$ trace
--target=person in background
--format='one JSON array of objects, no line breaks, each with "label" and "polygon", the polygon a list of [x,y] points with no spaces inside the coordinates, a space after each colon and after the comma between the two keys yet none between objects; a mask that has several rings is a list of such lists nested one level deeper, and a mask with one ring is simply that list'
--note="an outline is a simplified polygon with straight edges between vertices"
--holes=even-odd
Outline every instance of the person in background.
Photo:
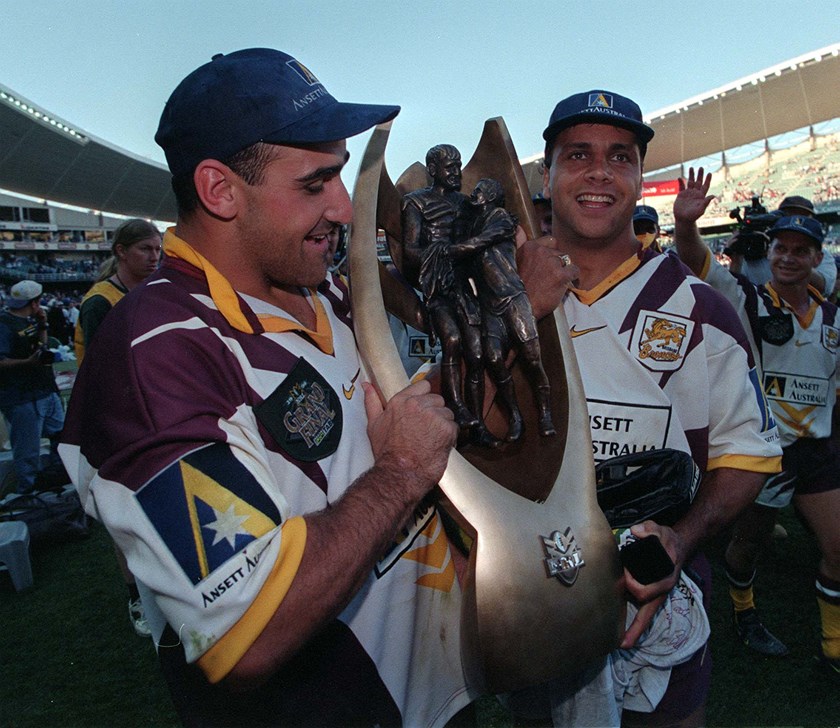
[{"label": "person in background", "polygon": [[656,251],[661,252],[661,247],[658,242],[659,233],[660,233],[658,212],[652,207],[647,205],[637,205],[634,212],[633,219],[633,227],[635,236],[644,247],[653,246]]},{"label": "person in background", "polygon": [[747,647],[764,655],[780,657],[788,653],[787,647],[765,627],[756,609],[753,588],[759,554],[768,546],[778,510],[793,502],[815,537],[822,553],[814,586],[821,617],[822,637],[817,656],[821,666],[840,678],[840,520],[840,454],[833,431],[836,415],[838,352],[840,345],[840,318],[837,307],[824,299],[811,283],[812,275],[822,259],[823,229],[817,220],[804,214],[781,217],[768,233],[771,241],[768,256],[772,279],[760,287],[720,266],[701,238],[696,224],[713,197],[707,194],[712,180],[700,167],[696,176],[691,168],[674,203],[676,251],[685,264],[727,297],[747,324],[752,345],[763,368],[762,385],[778,426],[783,448],[782,472],[769,477],[757,498],[736,523],[724,557],[738,636]]},{"label": "person in background", "polygon": [[539,225],[539,230],[542,235],[551,235],[552,219],[551,202],[544,197],[542,193],[538,193],[531,198],[533,203]]},{"label": "person in background", "polygon": [[64,410],[58,391],[52,365],[55,355],[47,348],[48,328],[45,310],[39,305],[43,289],[40,283],[30,280],[23,280],[12,286],[6,301],[7,310],[0,314],[0,408],[8,423],[18,493],[34,492],[36,479],[41,467],[41,438],[50,438],[50,463],[58,463],[57,452],[58,437],[64,425]]},{"label": "person in background", "polygon": [[103,320],[114,305],[130,290],[137,286],[157,269],[160,259],[162,238],[159,230],[149,221],[142,219],[131,219],[124,222],[115,230],[112,248],[112,258],[99,280],[87,292],[82,300],[74,336],[74,345],[77,363],[81,366],[86,349]]},{"label": "person in background", "polygon": [[[812,273],[810,283],[821,292],[824,297],[830,297],[833,293],[837,276],[837,268],[832,255],[826,253]],[[793,195],[784,198],[779,205],[777,213],[783,216],[790,216],[799,215],[810,218],[816,219],[814,206],[812,201],[802,196]]]},{"label": "person in background", "polygon": [[[766,254],[760,255],[760,250],[751,255],[738,246],[739,232],[736,230],[727,242],[727,253],[731,260],[729,268],[732,273],[740,273],[756,285],[762,285],[770,281],[772,277],[771,267]],[[809,283],[826,297],[831,296],[837,276],[837,270],[831,256],[824,256],[817,267],[812,271]],[[809,218],[816,218],[813,202],[801,196],[794,195],[783,198],[778,209],[768,214],[777,217],[796,215]],[[754,237],[761,235],[766,241],[767,246],[770,242],[765,233],[754,233]]]},{"label": "person in background", "polygon": [[[81,366],[85,353],[97,331],[109,312],[129,291],[138,285],[156,270],[160,259],[162,238],[158,229],[149,221],[142,219],[129,219],[120,224],[115,231],[112,246],[112,257],[106,262],[99,280],[87,291],[82,300],[75,329],[74,342],[77,364]],[[135,578],[128,567],[125,556],[115,543],[115,555],[128,592],[128,607],[129,617],[136,634],[147,637],[151,634]]]}]

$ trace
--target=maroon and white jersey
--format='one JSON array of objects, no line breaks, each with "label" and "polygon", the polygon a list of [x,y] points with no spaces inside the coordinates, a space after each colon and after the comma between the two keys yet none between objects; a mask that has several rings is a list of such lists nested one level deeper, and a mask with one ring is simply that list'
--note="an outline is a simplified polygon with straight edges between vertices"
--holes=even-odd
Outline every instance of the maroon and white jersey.
[{"label": "maroon and white jersey", "polygon": [[[126,556],[132,572],[154,597],[147,610],[158,611],[183,646],[187,665],[197,664],[211,684],[223,679],[266,626],[296,576],[308,535],[303,515],[329,507],[372,463],[361,384],[366,378],[354,341],[346,288],[332,277],[309,294],[318,322],[310,331],[276,307],[238,294],[210,264],[170,231],[165,238],[166,257],[161,270],[130,294],[109,315],[88,352],[74,388],[60,453],[89,513],[102,521]],[[339,706],[327,714],[333,721],[369,713],[371,723],[398,720],[413,725],[441,725],[470,700],[461,666],[459,628],[461,597],[448,544],[437,512],[432,507],[418,513],[339,618],[321,638],[304,647],[295,664],[307,667],[285,672],[280,690],[285,707],[303,699]],[[257,703],[271,699],[272,682],[240,710],[263,709]],[[340,686],[326,669],[345,675]],[[274,713],[294,722],[294,712]]]}]

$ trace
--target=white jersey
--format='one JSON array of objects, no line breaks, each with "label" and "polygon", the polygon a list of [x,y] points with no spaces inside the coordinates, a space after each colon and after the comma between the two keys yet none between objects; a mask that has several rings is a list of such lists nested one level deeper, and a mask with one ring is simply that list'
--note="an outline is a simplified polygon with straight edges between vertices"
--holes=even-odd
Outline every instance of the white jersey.
[{"label": "white jersey", "polygon": [[837,394],[838,344],[840,340],[836,306],[825,300],[815,288],[809,288],[811,303],[808,313],[803,317],[797,316],[778,295],[771,283],[757,287],[742,277],[731,273],[709,254],[703,272],[706,280],[735,306],[746,326],[755,354],[763,370],[763,388],[778,426],[783,448],[801,437],[828,438],[832,429],[832,414]]},{"label": "white jersey", "polygon": [[629,259],[594,290],[570,292],[563,304],[580,368],[589,411],[595,462],[630,453],[667,447],[688,451],[703,472],[720,466],[762,472],[777,472],[780,454],[776,429],[765,403],[746,336],[731,306],[709,286],[690,274],[677,258],[647,249]]}]

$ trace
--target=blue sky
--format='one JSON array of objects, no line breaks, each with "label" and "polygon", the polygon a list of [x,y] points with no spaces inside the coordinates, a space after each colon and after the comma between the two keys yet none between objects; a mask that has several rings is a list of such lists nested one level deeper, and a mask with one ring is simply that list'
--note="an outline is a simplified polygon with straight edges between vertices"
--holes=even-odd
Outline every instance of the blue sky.
[{"label": "blue sky", "polygon": [[[451,2],[353,0],[226,0],[144,0],[4,0],[0,60],[0,83],[82,129],[134,153],[162,162],[164,156],[152,140],[165,99],[182,77],[216,53],[254,46],[279,47],[308,65],[338,100],[401,104],[403,111],[394,123],[385,162],[394,177],[436,143],[453,143],[469,159],[487,117],[504,117],[520,158],[541,150],[541,132],[556,101],[569,94],[600,86],[633,97],[646,114],[797,56],[840,41],[840,11],[835,0],[797,2],[770,0],[747,4],[708,0],[701,3],[600,1],[498,2],[494,0]],[[366,136],[350,142],[352,160],[344,179],[351,188]]]}]

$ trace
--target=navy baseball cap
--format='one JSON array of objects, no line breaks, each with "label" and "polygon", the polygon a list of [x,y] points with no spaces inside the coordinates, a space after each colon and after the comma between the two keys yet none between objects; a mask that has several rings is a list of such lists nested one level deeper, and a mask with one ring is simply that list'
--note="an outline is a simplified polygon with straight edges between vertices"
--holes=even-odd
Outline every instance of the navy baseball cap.
[{"label": "navy baseball cap", "polygon": [[785,211],[790,210],[792,215],[794,210],[803,210],[813,215],[814,211],[814,205],[810,200],[804,197],[795,195],[784,198],[777,208],[781,211]]},{"label": "navy baseball cap", "polygon": [[634,210],[633,221],[647,220],[652,222],[657,225],[659,224],[659,219],[657,211],[653,207],[645,205],[637,205]]},{"label": "navy baseball cap", "polygon": [[644,123],[640,107],[630,99],[615,93],[603,90],[592,90],[587,92],[575,94],[562,100],[555,106],[543,135],[546,142],[546,159],[548,159],[553,142],[559,132],[571,126],[584,123],[607,124],[627,129],[635,134],[639,142],[643,156],[648,143],[654,137],[654,130]]},{"label": "navy baseball cap", "polygon": [[203,159],[226,160],[239,151],[258,142],[293,145],[324,143],[348,138],[394,118],[401,107],[337,102],[311,71],[292,56],[274,49],[253,48],[213,56],[212,60],[189,74],[175,89],[167,102],[154,140],[163,148],[172,176],[190,174]]},{"label": "navy baseball cap", "polygon": [[799,215],[781,217],[773,226],[769,232],[771,239],[779,232],[786,231],[792,231],[805,235],[813,240],[816,244],[818,249],[822,249],[821,248],[824,237],[824,233],[821,225],[816,219]]}]

